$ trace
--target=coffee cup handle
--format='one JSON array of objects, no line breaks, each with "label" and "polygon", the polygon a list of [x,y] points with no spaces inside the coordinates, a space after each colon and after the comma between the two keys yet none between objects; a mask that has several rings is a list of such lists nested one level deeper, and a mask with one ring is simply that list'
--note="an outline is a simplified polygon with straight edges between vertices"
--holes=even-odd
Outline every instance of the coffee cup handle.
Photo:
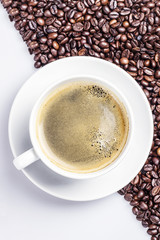
[{"label": "coffee cup handle", "polygon": [[39,159],[39,158],[35,152],[33,148],[32,148],[28,150],[27,151],[20,155],[16,158],[13,161],[14,166],[19,170],[20,170],[28,166]]}]

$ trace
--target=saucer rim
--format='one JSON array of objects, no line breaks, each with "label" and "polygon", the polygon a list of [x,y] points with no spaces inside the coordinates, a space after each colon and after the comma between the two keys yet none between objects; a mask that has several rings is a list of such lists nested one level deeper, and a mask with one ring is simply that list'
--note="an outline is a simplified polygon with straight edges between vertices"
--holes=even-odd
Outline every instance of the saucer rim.
[{"label": "saucer rim", "polygon": [[[144,93],[140,87],[132,77],[126,72],[125,71],[114,64],[111,63],[104,60],[91,57],[80,57],[74,56],[76,57],[64,58],[56,61],[56,62],[65,61],[70,61],[67,59],[74,59],[76,58],[82,60],[87,58],[87,60],[102,62],[111,66],[112,64],[112,67],[118,69],[118,70],[123,72],[123,74],[126,74],[127,78],[129,78],[136,87],[139,92],[140,90],[141,96],[143,96],[144,103],[148,105],[148,113],[150,125],[149,131],[150,139],[150,143],[148,144],[150,147],[144,154],[146,156],[143,158],[147,159],[147,157],[149,153],[152,143],[153,135],[153,121],[152,114],[150,108],[149,103]],[[9,118],[8,128],[9,140],[12,152],[15,158],[17,156],[16,151],[14,147],[14,143],[12,142],[11,131],[11,127],[12,115],[14,114],[14,110],[16,103],[17,98],[18,100],[19,94],[26,86],[28,82],[32,81],[33,78],[37,75],[44,71],[46,71],[46,69],[51,67],[55,62],[54,62],[47,65],[36,72],[25,82],[19,90],[13,102],[10,113]],[[99,199],[111,194],[117,191],[122,188],[122,187],[115,189],[108,194],[106,194],[92,198],[85,199],[87,198],[82,199],[68,198],[63,195],[54,193],[48,189],[47,189],[36,182],[25,170],[21,170],[27,178],[34,184],[39,188],[44,191],[51,195],[62,199],[74,201],[89,201]],[[137,174],[140,171],[143,166],[145,162],[147,160],[145,160],[143,164],[139,165]],[[135,172],[130,178],[129,183],[135,176]]]}]

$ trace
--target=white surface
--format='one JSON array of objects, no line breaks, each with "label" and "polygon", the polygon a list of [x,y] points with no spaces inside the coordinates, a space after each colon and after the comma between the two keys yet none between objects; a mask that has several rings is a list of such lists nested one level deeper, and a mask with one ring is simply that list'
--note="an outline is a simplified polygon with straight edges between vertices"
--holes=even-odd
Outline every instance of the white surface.
[{"label": "white surface", "polygon": [[[116,192],[127,184],[138,174],[145,162],[149,153],[151,147],[153,134],[153,123],[152,114],[146,96],[136,82],[124,71],[118,67],[106,61],[97,59],[92,57],[79,57],[75,57],[62,59],[54,62],[42,68],[31,77],[22,87],[19,91],[14,101],[10,115],[9,126],[9,136],[11,148],[15,158],[33,146],[37,155],[42,156],[43,161],[37,161],[23,170],[24,173],[35,185],[54,196],[57,196],[64,199],[79,201],[93,200],[98,199]],[[126,149],[126,154],[123,159],[118,159],[108,167],[110,170],[101,176],[91,179],[86,179],[82,180],[66,178],[53,172],[51,169],[55,170],[55,167],[48,159],[44,161],[45,157],[36,143],[35,145],[34,129],[30,126],[30,138],[29,135],[29,120],[32,109],[35,103],[41,94],[49,86],[53,84],[53,80],[57,82],[73,74],[78,80],[82,73],[83,68],[83,75],[92,77],[92,74],[95,79],[101,79],[101,81],[105,81],[108,88],[113,89],[112,85],[116,87],[119,91],[117,94],[121,100],[119,92],[123,94],[123,98],[127,98],[133,120],[132,127],[133,127],[130,140],[130,147],[127,152],[127,146]],[[39,102],[34,106],[38,109]],[[64,174],[65,173],[61,170],[56,171]],[[135,96],[139,104],[135,103]],[[106,73],[111,77],[106,77]],[[30,123],[32,122],[32,115]],[[63,71],[60,69],[66,69]],[[116,163],[118,165],[114,167]]]},{"label": "white surface", "polygon": [[12,155],[9,147],[7,130],[9,113],[12,102],[18,90],[21,86],[34,71],[32,57],[28,54],[27,49],[18,33],[14,29],[1,5],[0,6],[0,31],[1,35],[0,42],[0,102],[0,131],[1,135],[0,140],[0,230],[1,239],[6,240],[29,240],[49,240],[53,239],[60,240],[100,240],[120,240],[149,240],[150,238],[132,213],[131,208],[123,198],[117,194],[112,195],[104,199],[91,202],[82,203],[70,202],[57,199],[43,192],[28,181],[28,179],[12,165]]}]

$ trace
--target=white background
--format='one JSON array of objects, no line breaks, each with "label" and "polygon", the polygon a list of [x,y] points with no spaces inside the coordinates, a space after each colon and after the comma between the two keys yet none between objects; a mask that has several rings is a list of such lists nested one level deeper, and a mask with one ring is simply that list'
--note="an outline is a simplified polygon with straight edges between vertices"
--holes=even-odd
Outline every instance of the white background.
[{"label": "white background", "polygon": [[17,92],[24,82],[36,71],[33,66],[33,57],[29,55],[28,51],[19,34],[14,28],[1,4],[0,7],[0,235],[2,240],[52,240],[123,240],[149,240],[150,238],[146,231],[136,219],[131,210],[131,206],[121,196],[116,193],[110,196],[100,200],[89,202],[70,202],[55,198],[43,192],[35,186],[24,176],[22,172],[16,170],[12,163],[13,157],[9,145],[7,132],[9,112],[14,98]]}]

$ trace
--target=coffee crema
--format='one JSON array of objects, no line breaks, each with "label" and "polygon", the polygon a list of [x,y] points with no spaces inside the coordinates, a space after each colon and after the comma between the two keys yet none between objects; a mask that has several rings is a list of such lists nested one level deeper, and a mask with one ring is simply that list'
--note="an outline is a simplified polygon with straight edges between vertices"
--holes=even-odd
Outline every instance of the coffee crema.
[{"label": "coffee crema", "polygon": [[41,148],[46,157],[57,166],[67,171],[78,173],[87,173],[99,170],[107,166],[116,159],[124,148],[128,136],[129,124],[126,109],[117,97],[109,90],[105,87],[88,81],[75,81],[77,82],[67,83],[54,90],[45,100],[40,107],[36,123],[36,132],[38,141]]}]

